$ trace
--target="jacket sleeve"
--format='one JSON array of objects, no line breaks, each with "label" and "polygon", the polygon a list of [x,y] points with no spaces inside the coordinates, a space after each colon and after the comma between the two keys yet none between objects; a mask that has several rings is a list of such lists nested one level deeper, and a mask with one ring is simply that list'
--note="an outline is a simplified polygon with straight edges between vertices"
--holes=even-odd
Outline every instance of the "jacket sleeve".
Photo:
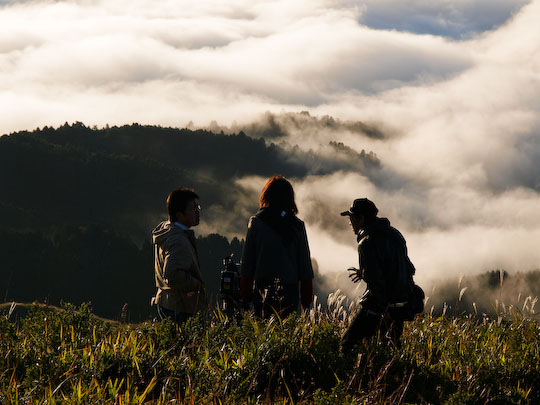
[{"label": "jacket sleeve", "polygon": [[241,275],[240,278],[240,295],[242,299],[245,303],[249,303],[252,301],[253,291],[253,278],[245,276],[246,275]]},{"label": "jacket sleeve", "polygon": [[168,248],[165,255],[164,266],[164,275],[167,280],[170,287],[180,291],[188,292],[201,290],[203,286],[202,280],[195,277],[189,272],[193,264],[193,254],[188,239],[178,235],[171,238]]},{"label": "jacket sleeve", "polygon": [[299,260],[299,280],[311,280],[314,278],[314,274],[311,261],[311,257],[310,252],[305,226],[302,222],[302,229],[300,237],[299,252],[298,256]]},{"label": "jacket sleeve", "polygon": [[412,279],[412,276],[414,276],[416,272],[415,266],[414,265],[408,256],[407,249],[405,246],[405,252],[404,252],[406,263],[406,264],[408,271],[408,277],[409,275]]},{"label": "jacket sleeve", "polygon": [[300,283],[300,301],[303,309],[309,309],[313,301],[314,294],[313,289],[313,280],[309,279],[311,280],[301,280]]},{"label": "jacket sleeve", "polygon": [[241,271],[241,275],[248,279],[254,279],[256,267],[256,235],[257,231],[256,220],[252,217],[249,222],[242,256]]},{"label": "jacket sleeve", "polygon": [[358,245],[359,259],[359,267],[363,272],[363,277],[367,285],[368,295],[367,304],[374,307],[374,310],[383,311],[388,303],[384,270],[378,258],[377,249],[373,240],[365,240]]}]

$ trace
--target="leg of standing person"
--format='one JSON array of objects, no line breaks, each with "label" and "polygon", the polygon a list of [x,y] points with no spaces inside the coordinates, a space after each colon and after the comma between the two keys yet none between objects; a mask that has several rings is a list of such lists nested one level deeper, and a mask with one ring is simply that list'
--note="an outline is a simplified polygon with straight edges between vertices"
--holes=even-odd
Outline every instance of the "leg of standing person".
[{"label": "leg of standing person", "polygon": [[283,284],[282,295],[280,302],[280,316],[284,319],[289,315],[298,311],[299,301],[299,283],[294,283],[290,284]]},{"label": "leg of standing person", "polygon": [[341,344],[345,352],[349,352],[364,339],[369,338],[377,334],[381,326],[382,317],[378,314],[368,309],[362,309],[354,318],[344,335]]},{"label": "leg of standing person", "polygon": [[157,309],[158,315],[161,320],[170,319],[180,325],[181,324],[187,321],[192,315],[187,313],[181,312],[176,312],[163,307],[159,305],[157,305]]},{"label": "leg of standing person", "polygon": [[256,317],[261,318],[263,317],[264,307],[264,288],[256,282],[255,286],[255,290],[254,288],[252,299],[254,314]]},{"label": "leg of standing person", "polygon": [[397,348],[401,348],[401,337],[403,332],[404,326],[404,310],[401,308],[397,308],[389,311],[389,316],[390,322],[388,330],[388,336]]}]

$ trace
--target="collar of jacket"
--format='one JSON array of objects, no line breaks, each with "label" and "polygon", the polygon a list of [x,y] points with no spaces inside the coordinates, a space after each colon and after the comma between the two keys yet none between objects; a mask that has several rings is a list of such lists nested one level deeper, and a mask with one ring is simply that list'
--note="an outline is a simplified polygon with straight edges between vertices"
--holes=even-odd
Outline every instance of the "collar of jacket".
[{"label": "collar of jacket", "polygon": [[360,229],[357,236],[357,241],[359,242],[363,239],[375,233],[382,231],[386,231],[390,229],[390,221],[386,218],[380,218],[376,217],[374,221]]},{"label": "collar of jacket", "polygon": [[182,230],[186,231],[190,229],[190,228],[181,223],[177,221],[172,223],[174,224],[172,225],[175,225],[182,229]]},{"label": "collar of jacket", "polygon": [[282,237],[286,242],[290,242],[295,238],[297,233],[300,228],[300,221],[292,212],[288,212],[268,207],[259,210],[255,216],[260,219],[268,225]]}]

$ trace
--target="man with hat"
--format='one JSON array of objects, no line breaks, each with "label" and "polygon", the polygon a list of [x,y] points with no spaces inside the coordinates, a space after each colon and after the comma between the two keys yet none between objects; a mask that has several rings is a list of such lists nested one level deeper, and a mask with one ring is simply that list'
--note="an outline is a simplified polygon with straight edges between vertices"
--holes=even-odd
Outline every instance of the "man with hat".
[{"label": "man with hat", "polygon": [[388,219],[377,217],[378,210],[374,203],[366,198],[355,199],[349,210],[342,212],[340,216],[348,216],[353,232],[357,235],[359,259],[359,268],[350,268],[350,277],[353,282],[365,281],[367,286],[361,300],[362,307],[347,330],[342,341],[342,346],[345,351],[350,351],[355,344],[378,333],[382,336],[387,335],[395,345],[399,347],[404,321],[407,317],[407,303],[414,289],[413,276],[415,272],[414,266],[408,257],[406,243],[401,233],[391,226]]}]

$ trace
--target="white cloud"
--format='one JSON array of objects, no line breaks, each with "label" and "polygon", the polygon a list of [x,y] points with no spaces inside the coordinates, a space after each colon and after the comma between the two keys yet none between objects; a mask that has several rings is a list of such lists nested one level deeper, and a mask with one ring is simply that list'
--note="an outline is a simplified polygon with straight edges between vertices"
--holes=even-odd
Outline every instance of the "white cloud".
[{"label": "white cloud", "polygon": [[447,274],[457,268],[463,273],[505,266],[510,270],[539,267],[540,258],[535,247],[540,236],[540,216],[535,212],[540,203],[540,170],[536,162],[540,156],[540,31],[537,27],[540,2],[508,1],[409,1],[405,10],[403,1],[233,1],[82,1],[13,1],[0,3],[0,24],[5,34],[0,37],[0,133],[77,121],[99,126],[137,122],[181,127],[192,121],[201,127],[216,119],[220,124],[249,123],[265,111],[309,111],[313,115],[330,115],[343,120],[356,120],[380,126],[388,137],[384,139],[367,138],[350,131],[294,129],[288,139],[306,149],[335,139],[358,150],[375,151],[384,166],[377,179],[350,172],[295,180],[302,218],[306,219],[313,253],[324,272],[343,265],[355,256],[354,237],[337,213],[361,195],[371,197],[408,239],[412,256],[422,274]]},{"label": "white cloud", "polygon": [[[154,109],[161,109],[165,125],[185,125],[176,111],[184,111],[201,125],[214,119],[245,120],[244,114],[222,113],[222,93],[230,93],[229,99],[249,99],[253,107],[249,110],[261,112],[268,108],[274,111],[336,106],[336,101],[348,95],[371,94],[406,85],[420,85],[451,77],[470,67],[475,57],[470,50],[442,38],[371,29],[358,24],[363,2],[352,4],[333,1],[301,2],[252,2],[180,1],[172,0],[156,2],[138,1],[43,1],[9,2],[0,8],[0,23],[7,34],[0,39],[0,107],[8,106],[18,112],[1,121],[1,133],[72,120],[64,111],[74,109],[78,111],[76,119],[101,125],[124,123],[125,117],[138,115],[137,121],[153,121]],[[194,93],[204,93],[205,104],[192,104],[189,95],[184,99],[173,93],[187,84]],[[89,110],[87,100],[100,96],[102,108]],[[158,98],[148,82],[165,84]],[[118,105],[117,99],[133,93],[136,89],[137,96]],[[30,102],[13,105],[13,93]],[[112,109],[118,113],[112,117],[106,112]],[[141,100],[145,100],[145,108],[140,108]],[[49,109],[43,106],[52,99]]]}]

